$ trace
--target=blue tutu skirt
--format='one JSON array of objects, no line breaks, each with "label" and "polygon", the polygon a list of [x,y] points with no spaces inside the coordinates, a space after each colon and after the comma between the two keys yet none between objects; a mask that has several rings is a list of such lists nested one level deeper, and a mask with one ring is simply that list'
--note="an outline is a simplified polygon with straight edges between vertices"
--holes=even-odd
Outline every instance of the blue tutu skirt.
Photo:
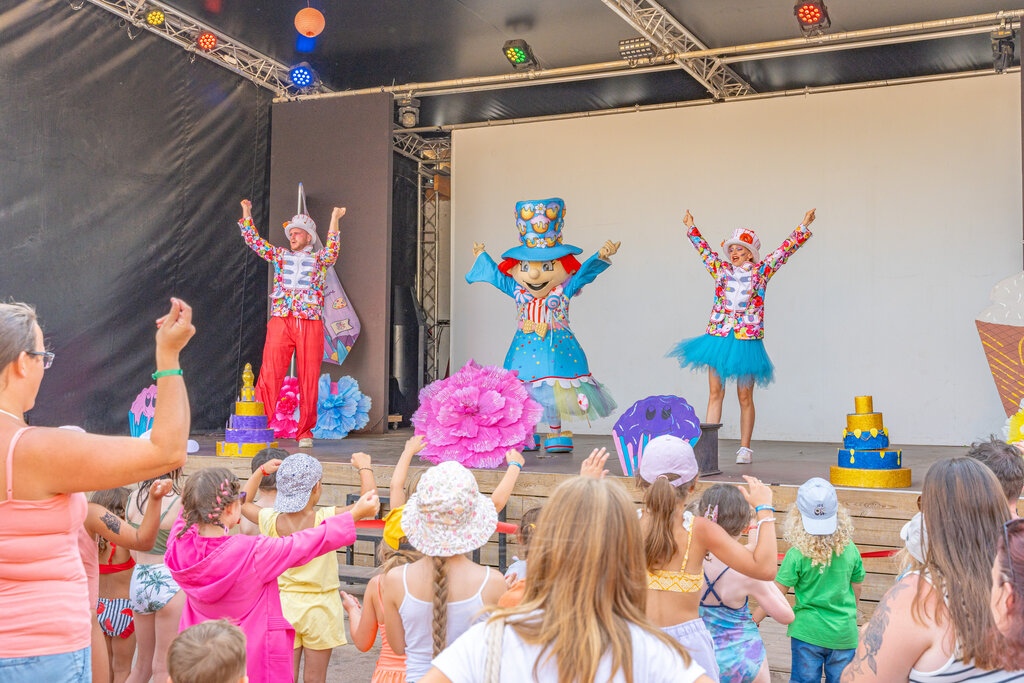
[{"label": "blue tutu skirt", "polygon": [[697,370],[707,368],[715,371],[723,383],[734,379],[739,385],[767,385],[774,380],[774,368],[761,339],[737,339],[732,333],[725,337],[704,334],[698,337],[685,339],[666,355],[678,359],[681,367]]}]

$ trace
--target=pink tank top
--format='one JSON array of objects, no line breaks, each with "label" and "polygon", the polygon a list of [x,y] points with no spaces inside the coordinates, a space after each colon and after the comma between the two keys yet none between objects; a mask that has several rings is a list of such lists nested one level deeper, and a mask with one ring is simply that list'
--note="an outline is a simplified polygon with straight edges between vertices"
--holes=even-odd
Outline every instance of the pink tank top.
[{"label": "pink tank top", "polygon": [[62,494],[43,500],[18,500],[13,498],[13,458],[15,446],[27,427],[14,433],[5,459],[6,498],[0,502],[0,613],[6,616],[0,620],[0,658],[25,657],[74,652],[90,646],[90,610],[87,581],[78,544],[80,531],[87,515],[87,501],[84,494]]}]

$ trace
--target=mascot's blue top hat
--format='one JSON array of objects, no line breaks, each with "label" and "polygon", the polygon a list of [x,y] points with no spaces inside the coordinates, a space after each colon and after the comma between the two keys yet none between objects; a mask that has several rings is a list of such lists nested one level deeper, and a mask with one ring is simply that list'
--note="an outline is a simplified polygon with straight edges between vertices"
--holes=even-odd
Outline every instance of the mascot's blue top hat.
[{"label": "mascot's blue top hat", "polygon": [[564,199],[556,198],[541,200],[528,200],[516,202],[516,223],[522,244],[507,251],[501,255],[503,259],[511,258],[523,261],[545,261],[558,259],[571,254],[580,254],[583,249],[570,245],[563,244],[562,228],[565,211]]}]

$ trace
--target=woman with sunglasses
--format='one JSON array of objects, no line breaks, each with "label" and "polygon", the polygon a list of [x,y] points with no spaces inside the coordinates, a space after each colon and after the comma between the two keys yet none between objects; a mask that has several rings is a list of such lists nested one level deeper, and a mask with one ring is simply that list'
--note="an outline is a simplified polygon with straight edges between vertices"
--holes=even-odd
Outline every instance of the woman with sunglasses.
[{"label": "woman with sunglasses", "polygon": [[29,428],[22,415],[33,407],[45,372],[54,356],[45,350],[43,334],[32,307],[22,303],[0,304],[0,478],[0,604],[4,617],[0,622],[0,680],[9,683],[58,683],[90,680],[90,591],[79,548],[79,534],[92,544],[82,527],[88,510],[84,492],[122,486],[163,474],[184,465],[190,420],[188,400],[178,354],[194,333],[189,305],[172,298],[169,312],[157,321],[156,354],[157,405],[150,440],[93,435],[68,429]]},{"label": "woman with sunglasses", "polygon": [[931,466],[925,478],[920,503],[926,537],[923,562],[913,561],[911,569],[884,596],[862,635],[853,661],[842,674],[843,683],[909,681],[917,683],[972,681],[978,683],[1024,680],[1022,648],[1013,644],[997,631],[992,611],[991,575],[997,547],[1009,514],[999,482],[987,467],[971,458],[961,457],[940,461]]}]

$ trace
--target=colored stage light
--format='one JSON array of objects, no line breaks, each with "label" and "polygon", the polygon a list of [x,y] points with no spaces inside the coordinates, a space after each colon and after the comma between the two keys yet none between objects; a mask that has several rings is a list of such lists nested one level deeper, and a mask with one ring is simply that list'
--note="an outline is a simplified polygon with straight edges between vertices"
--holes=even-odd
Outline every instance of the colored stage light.
[{"label": "colored stage light", "polygon": [[218,41],[216,35],[208,31],[206,31],[199,34],[196,40],[196,44],[201,50],[210,51],[216,47]]},{"label": "colored stage light", "polygon": [[619,41],[618,49],[621,59],[630,60],[645,58],[652,58],[657,55],[657,50],[653,44],[645,38],[639,37]]},{"label": "colored stage light", "polygon": [[299,89],[309,88],[315,85],[319,80],[315,70],[306,62],[302,62],[292,67],[289,72],[289,78],[293,86]]},{"label": "colored stage light", "polygon": [[151,9],[146,15],[146,22],[150,25],[155,27],[163,24],[165,20],[165,15],[160,9]]},{"label": "colored stage light", "polygon": [[325,24],[325,19],[323,14],[315,8],[308,7],[299,11],[296,15],[294,21],[294,25],[299,33],[307,37],[316,37],[324,30]]},{"label": "colored stage light", "polygon": [[819,34],[831,26],[831,22],[830,17],[825,3],[821,0],[805,0],[797,2],[794,8],[794,13],[798,19],[798,23],[804,35]]},{"label": "colored stage light", "polygon": [[503,53],[516,70],[532,69],[537,67],[538,63],[529,45],[524,39],[507,40],[503,46]]}]

